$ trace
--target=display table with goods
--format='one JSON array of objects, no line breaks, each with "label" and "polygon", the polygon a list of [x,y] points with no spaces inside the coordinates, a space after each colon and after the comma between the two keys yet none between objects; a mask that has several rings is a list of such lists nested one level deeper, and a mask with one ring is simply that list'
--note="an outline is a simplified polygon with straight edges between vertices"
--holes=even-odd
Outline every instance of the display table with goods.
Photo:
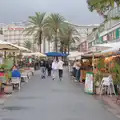
[{"label": "display table with goods", "polygon": [[29,67],[31,68],[29,68],[25,67],[20,69],[21,75],[21,77],[22,81],[27,82],[28,82],[28,81],[32,75],[33,77],[34,75],[34,71],[35,73],[34,68]]}]

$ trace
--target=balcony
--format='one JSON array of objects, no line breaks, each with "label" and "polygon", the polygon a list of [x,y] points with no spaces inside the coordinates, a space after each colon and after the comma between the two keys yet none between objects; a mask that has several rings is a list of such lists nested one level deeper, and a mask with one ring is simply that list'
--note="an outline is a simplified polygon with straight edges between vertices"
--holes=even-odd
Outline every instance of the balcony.
[{"label": "balcony", "polygon": [[120,23],[120,7],[117,7],[113,9],[108,12],[108,19],[107,23],[106,21],[104,25],[105,29],[106,30],[107,30],[115,26]]},{"label": "balcony", "polygon": [[113,9],[108,12],[108,19],[114,18],[118,17],[116,18],[120,18],[120,7],[117,7]]}]

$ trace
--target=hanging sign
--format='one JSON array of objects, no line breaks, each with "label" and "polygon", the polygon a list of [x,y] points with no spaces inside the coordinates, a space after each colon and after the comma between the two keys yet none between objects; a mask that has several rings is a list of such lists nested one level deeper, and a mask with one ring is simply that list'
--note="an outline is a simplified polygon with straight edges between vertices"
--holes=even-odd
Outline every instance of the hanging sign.
[{"label": "hanging sign", "polygon": [[93,94],[93,73],[92,72],[88,72],[86,73],[85,86],[85,92],[89,94]]}]

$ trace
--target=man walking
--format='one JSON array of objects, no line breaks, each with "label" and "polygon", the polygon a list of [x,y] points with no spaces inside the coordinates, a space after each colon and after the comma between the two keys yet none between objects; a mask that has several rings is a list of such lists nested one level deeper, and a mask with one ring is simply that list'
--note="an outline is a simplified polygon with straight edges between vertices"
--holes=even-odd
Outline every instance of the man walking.
[{"label": "man walking", "polygon": [[59,58],[58,67],[59,72],[59,76],[60,82],[62,80],[63,76],[63,66],[64,62],[60,59]]}]

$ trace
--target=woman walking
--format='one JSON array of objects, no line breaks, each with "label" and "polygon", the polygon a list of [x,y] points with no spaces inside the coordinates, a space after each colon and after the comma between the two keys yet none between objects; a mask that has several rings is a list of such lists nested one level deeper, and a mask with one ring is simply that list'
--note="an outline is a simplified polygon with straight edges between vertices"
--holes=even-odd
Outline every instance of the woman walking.
[{"label": "woman walking", "polygon": [[56,76],[58,68],[58,62],[55,60],[57,59],[53,60],[52,65],[52,75],[54,81],[56,78]]}]

